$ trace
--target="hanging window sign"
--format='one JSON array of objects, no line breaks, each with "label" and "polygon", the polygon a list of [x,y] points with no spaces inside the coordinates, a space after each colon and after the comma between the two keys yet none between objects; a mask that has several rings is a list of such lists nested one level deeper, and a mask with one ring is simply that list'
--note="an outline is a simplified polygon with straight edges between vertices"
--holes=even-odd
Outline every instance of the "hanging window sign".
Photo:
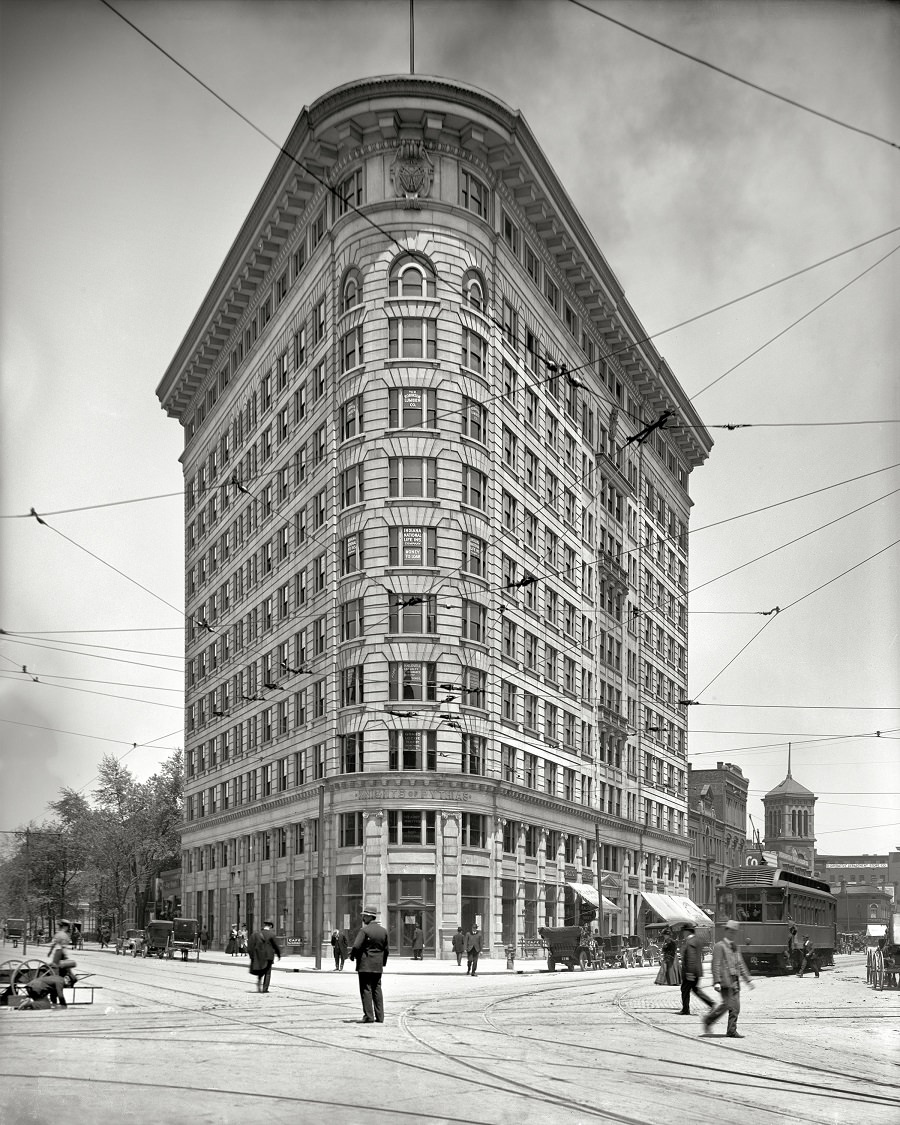
[{"label": "hanging window sign", "polygon": [[403,402],[404,408],[415,409],[420,409],[422,404],[422,396],[420,390],[410,389],[403,390]]},{"label": "hanging window sign", "polygon": [[404,565],[421,565],[423,561],[422,548],[422,529],[417,527],[403,527],[402,532],[402,556]]}]

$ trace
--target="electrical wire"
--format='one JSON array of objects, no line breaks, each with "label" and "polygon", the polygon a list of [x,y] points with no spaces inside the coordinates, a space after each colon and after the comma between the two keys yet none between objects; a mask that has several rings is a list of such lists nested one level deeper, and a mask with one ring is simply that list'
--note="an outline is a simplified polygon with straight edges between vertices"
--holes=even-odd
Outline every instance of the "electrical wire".
[{"label": "electrical wire", "polygon": [[751,515],[769,511],[781,506],[851,483],[900,467],[900,462],[862,474],[807,492],[758,508],[690,529],[689,535],[744,518]]},{"label": "electrical wire", "polygon": [[113,681],[108,681],[82,677],[59,675],[23,668],[17,673],[0,668],[0,676],[31,678],[35,682],[45,683],[52,680],[62,680],[96,684],[107,686],[119,686],[143,690],[149,690],[182,693],[184,688],[163,687],[163,686]]},{"label": "electrical wire", "polygon": [[843,292],[889,258],[900,249],[899,245],[887,253],[811,308],[727,370],[698,391],[689,396],[689,401],[693,402],[704,393],[758,354]]},{"label": "electrical wire", "polygon": [[128,697],[115,694],[96,691],[91,689],[81,688],[63,684],[46,683],[42,681],[35,681],[30,682],[38,682],[40,686],[50,687],[58,689],[100,696],[117,700],[135,702],[148,705],[183,711],[183,706],[170,704],[133,697]]},{"label": "electrical wire", "polygon": [[[78,645],[82,648],[93,648],[116,652],[127,652],[136,655],[147,655],[176,660],[183,662],[183,652],[179,654],[170,654],[147,650],[139,650],[117,646],[94,644],[81,641],[65,641],[59,640],[54,643],[60,645]],[[31,635],[0,629],[0,638],[5,637],[18,638],[22,637],[31,641]],[[56,648],[52,651],[69,652],[69,648]],[[50,647],[45,645],[42,647]]]},{"label": "electrical wire", "polygon": [[56,648],[50,645],[44,645],[37,642],[20,640],[16,638],[10,638],[9,643],[36,648],[50,652],[88,657],[113,662],[148,668],[183,675],[183,668],[171,668],[140,661],[133,661],[120,657],[105,656],[99,653],[83,652],[73,649]]},{"label": "electrical wire", "polygon": [[48,523],[32,508],[30,515],[34,517],[39,524],[46,527],[68,542],[118,574],[148,594],[180,615],[184,617],[184,611],[180,609],[116,567],[100,556],[91,551]]},{"label": "electrical wire", "polygon": [[759,92],[838,126],[895,148],[900,148],[899,144],[875,133],[836,118],[830,115],[740,76],[717,65],[681,49],[591,7],[582,0],[569,0],[573,5],[630,33],[697,64]]},{"label": "electrical wire", "polygon": [[[82,732],[76,732],[65,729],[36,724],[23,721],[0,717],[0,722],[35,729],[89,739],[93,741],[103,741],[121,745],[134,746],[134,742],[127,740],[110,738]],[[182,749],[181,747],[163,746],[157,749],[175,751]],[[155,739],[148,743],[139,743],[136,745],[152,745],[160,739]],[[158,736],[162,738],[169,737],[173,734],[180,734],[181,729],[168,735]]]},{"label": "electrical wire", "polygon": [[[182,489],[181,491],[168,493],[93,504],[58,510],[44,512],[43,516],[53,516],[139,503],[185,495]],[[0,519],[26,519],[32,516],[32,512],[0,515]]]},{"label": "electrical wire", "polygon": [[782,543],[768,551],[742,563],[728,571],[724,572],[689,589],[688,594],[692,594],[722,579],[731,575],[813,535],[869,507],[900,492],[900,486],[890,492],[874,499],[801,535]]}]

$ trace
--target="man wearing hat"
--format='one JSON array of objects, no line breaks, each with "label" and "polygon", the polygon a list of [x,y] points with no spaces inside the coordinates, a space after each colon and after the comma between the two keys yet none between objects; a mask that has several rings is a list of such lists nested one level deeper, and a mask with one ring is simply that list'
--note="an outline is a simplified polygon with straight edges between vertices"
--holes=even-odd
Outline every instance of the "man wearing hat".
[{"label": "man wearing hat", "polygon": [[698,987],[703,971],[703,944],[697,936],[695,924],[687,921],[682,928],[686,935],[682,950],[682,969],[681,990],[682,1006],[681,1015],[690,1015],[690,996],[692,992],[711,1010],[715,1003]]},{"label": "man wearing hat", "polygon": [[715,989],[721,992],[722,1002],[703,1018],[703,1034],[709,1037],[711,1027],[723,1014],[728,1013],[727,1036],[734,1038],[744,1038],[737,1030],[737,1023],[740,1010],[740,983],[742,978],[752,990],[753,985],[737,943],[739,924],[733,920],[725,922],[723,939],[715,944],[713,951],[712,969]]},{"label": "man wearing hat", "polygon": [[363,1011],[363,1023],[384,1022],[384,1013],[381,980],[383,969],[387,962],[389,954],[389,938],[386,929],[377,922],[377,911],[367,904],[362,911],[363,924],[356,937],[349,955],[355,962]]}]

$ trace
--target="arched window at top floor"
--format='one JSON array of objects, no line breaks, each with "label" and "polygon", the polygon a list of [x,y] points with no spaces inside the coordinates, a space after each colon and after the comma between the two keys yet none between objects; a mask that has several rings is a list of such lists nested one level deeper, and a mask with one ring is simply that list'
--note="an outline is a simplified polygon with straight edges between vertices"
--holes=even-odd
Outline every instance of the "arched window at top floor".
[{"label": "arched window at top floor", "polygon": [[430,263],[424,256],[403,255],[394,262],[391,268],[389,278],[389,296],[394,297],[421,297],[434,298],[436,294],[436,286],[435,273]]},{"label": "arched window at top floor", "polygon": [[362,303],[363,290],[361,274],[357,268],[351,267],[345,274],[341,292],[341,314]]},{"label": "arched window at top floor", "polygon": [[463,276],[462,291],[463,303],[479,312],[484,313],[486,309],[485,287],[483,279],[476,270],[470,270]]}]

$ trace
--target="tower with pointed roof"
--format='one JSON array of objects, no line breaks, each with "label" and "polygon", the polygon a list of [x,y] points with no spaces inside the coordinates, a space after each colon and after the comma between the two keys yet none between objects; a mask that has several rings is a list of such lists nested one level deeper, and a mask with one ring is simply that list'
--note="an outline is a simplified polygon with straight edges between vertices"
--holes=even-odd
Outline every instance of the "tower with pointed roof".
[{"label": "tower with pointed roof", "polygon": [[813,872],[815,859],[814,805],[817,799],[814,793],[793,778],[791,770],[791,747],[789,743],[788,748],[787,775],[783,781],[763,797],[765,812],[765,849],[788,855],[804,867],[804,861],[809,864],[809,871]]}]

